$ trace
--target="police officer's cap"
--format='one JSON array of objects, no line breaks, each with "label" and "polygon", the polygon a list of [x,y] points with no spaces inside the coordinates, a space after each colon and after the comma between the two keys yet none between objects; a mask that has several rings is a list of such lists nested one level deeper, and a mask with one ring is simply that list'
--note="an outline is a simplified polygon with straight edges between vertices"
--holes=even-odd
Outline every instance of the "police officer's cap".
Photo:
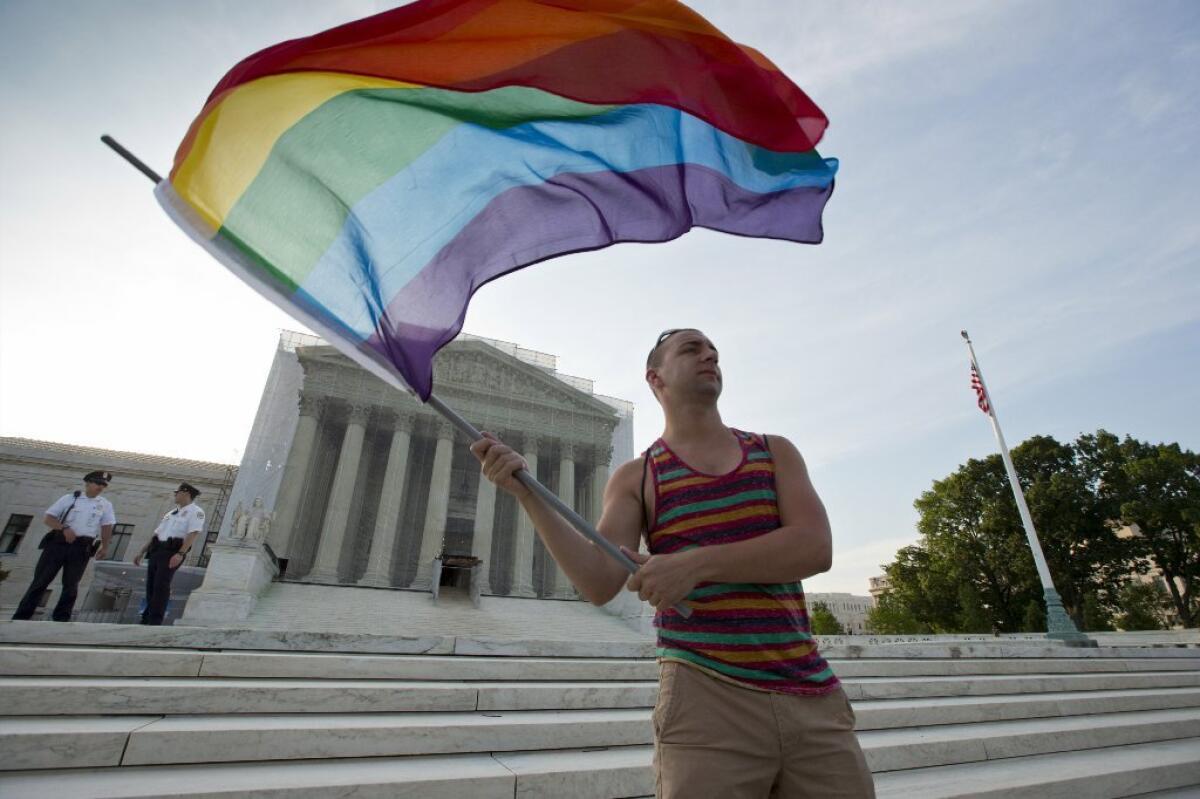
[{"label": "police officer's cap", "polygon": [[112,478],[112,474],[110,472],[98,471],[91,471],[84,478],[84,482],[94,483],[106,486],[108,485]]},{"label": "police officer's cap", "polygon": [[176,492],[181,491],[189,493],[193,500],[201,494],[201,492],[187,482],[182,482]]}]

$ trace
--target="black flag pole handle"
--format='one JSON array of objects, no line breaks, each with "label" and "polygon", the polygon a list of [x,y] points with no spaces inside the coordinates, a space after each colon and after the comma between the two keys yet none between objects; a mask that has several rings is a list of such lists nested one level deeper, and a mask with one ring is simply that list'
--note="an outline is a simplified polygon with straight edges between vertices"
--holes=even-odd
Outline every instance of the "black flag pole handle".
[{"label": "black flag pole handle", "polygon": [[152,181],[156,184],[163,182],[161,176],[159,175],[124,147],[111,136],[105,134],[100,137],[102,142],[113,150]]},{"label": "black flag pole handle", "polygon": [[[616,561],[631,574],[637,573],[639,565],[624,554],[618,547],[598,533],[590,524],[526,470],[521,470],[515,475],[522,483],[546,502],[581,534]],[[476,441],[483,438],[483,434],[459,414],[432,394],[426,404],[448,421],[471,440]],[[162,177],[113,138],[105,133],[100,140],[157,185],[162,182]],[[691,608],[680,602],[672,608],[686,619],[691,616]]]}]

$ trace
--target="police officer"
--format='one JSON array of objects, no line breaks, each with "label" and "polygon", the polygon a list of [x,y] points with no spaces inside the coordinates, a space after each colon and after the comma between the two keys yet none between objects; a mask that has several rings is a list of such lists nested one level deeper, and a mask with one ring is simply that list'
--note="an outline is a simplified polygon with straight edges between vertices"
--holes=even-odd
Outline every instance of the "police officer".
[{"label": "police officer", "polygon": [[175,572],[182,564],[199,534],[205,529],[205,513],[193,500],[202,493],[186,482],[182,482],[174,494],[176,508],[166,514],[156,528],[153,536],[134,559],[134,565],[140,565],[143,557],[147,557],[146,609],[143,613],[141,623],[145,625],[162,625],[170,594],[170,584]]},{"label": "police officer", "polygon": [[111,472],[93,471],[84,476],[84,489],[63,495],[44,514],[44,523],[51,528],[39,545],[41,551],[31,584],[18,606],[13,620],[30,620],[42,595],[61,568],[62,572],[62,592],[52,614],[53,621],[70,621],[80,581],[93,554],[102,559],[106,556],[115,520],[113,505],[101,495],[112,478]]}]

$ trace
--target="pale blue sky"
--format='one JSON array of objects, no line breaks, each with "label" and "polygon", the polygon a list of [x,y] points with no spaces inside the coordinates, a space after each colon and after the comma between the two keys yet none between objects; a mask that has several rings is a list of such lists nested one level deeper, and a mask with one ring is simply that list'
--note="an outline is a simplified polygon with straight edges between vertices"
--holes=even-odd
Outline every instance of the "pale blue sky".
[{"label": "pale blue sky", "polygon": [[[563,370],[596,379],[598,390],[637,402],[637,446],[656,436],[662,419],[640,375],[644,351],[662,327],[703,327],[722,349],[727,423],[791,437],[805,454],[835,524],[835,569],[806,583],[810,590],[865,592],[867,578],[914,536],[912,499],[966,459],[995,451],[990,427],[974,406],[959,328],[970,329],[1011,445],[1039,432],[1066,439],[1097,428],[1200,447],[1200,3],[1032,2],[814,3],[785,0],[706,0],[692,5],[732,36],[769,54],[827,112],[833,123],[820,150],[843,161],[838,187],[826,213],[826,243],[809,247],[696,232],[668,245],[628,245],[546,263],[487,286],[471,305],[467,330],[558,354]],[[187,241],[156,207],[147,182],[98,144],[100,133],[112,133],[161,172],[210,89],[237,60],[258,48],[371,13],[383,4],[352,2],[44,2],[0,1],[0,108],[0,434],[224,461],[240,458],[279,328],[297,326]]]}]

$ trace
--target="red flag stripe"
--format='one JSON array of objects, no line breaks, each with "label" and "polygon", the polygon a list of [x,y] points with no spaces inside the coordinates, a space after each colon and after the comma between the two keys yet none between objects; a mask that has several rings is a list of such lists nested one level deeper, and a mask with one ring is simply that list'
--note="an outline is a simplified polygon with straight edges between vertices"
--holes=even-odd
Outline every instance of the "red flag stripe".
[{"label": "red flag stripe", "polygon": [[988,397],[977,370],[973,364],[971,370],[971,386],[976,393],[978,398],[977,403],[979,408],[985,413],[990,413],[990,405]]}]

